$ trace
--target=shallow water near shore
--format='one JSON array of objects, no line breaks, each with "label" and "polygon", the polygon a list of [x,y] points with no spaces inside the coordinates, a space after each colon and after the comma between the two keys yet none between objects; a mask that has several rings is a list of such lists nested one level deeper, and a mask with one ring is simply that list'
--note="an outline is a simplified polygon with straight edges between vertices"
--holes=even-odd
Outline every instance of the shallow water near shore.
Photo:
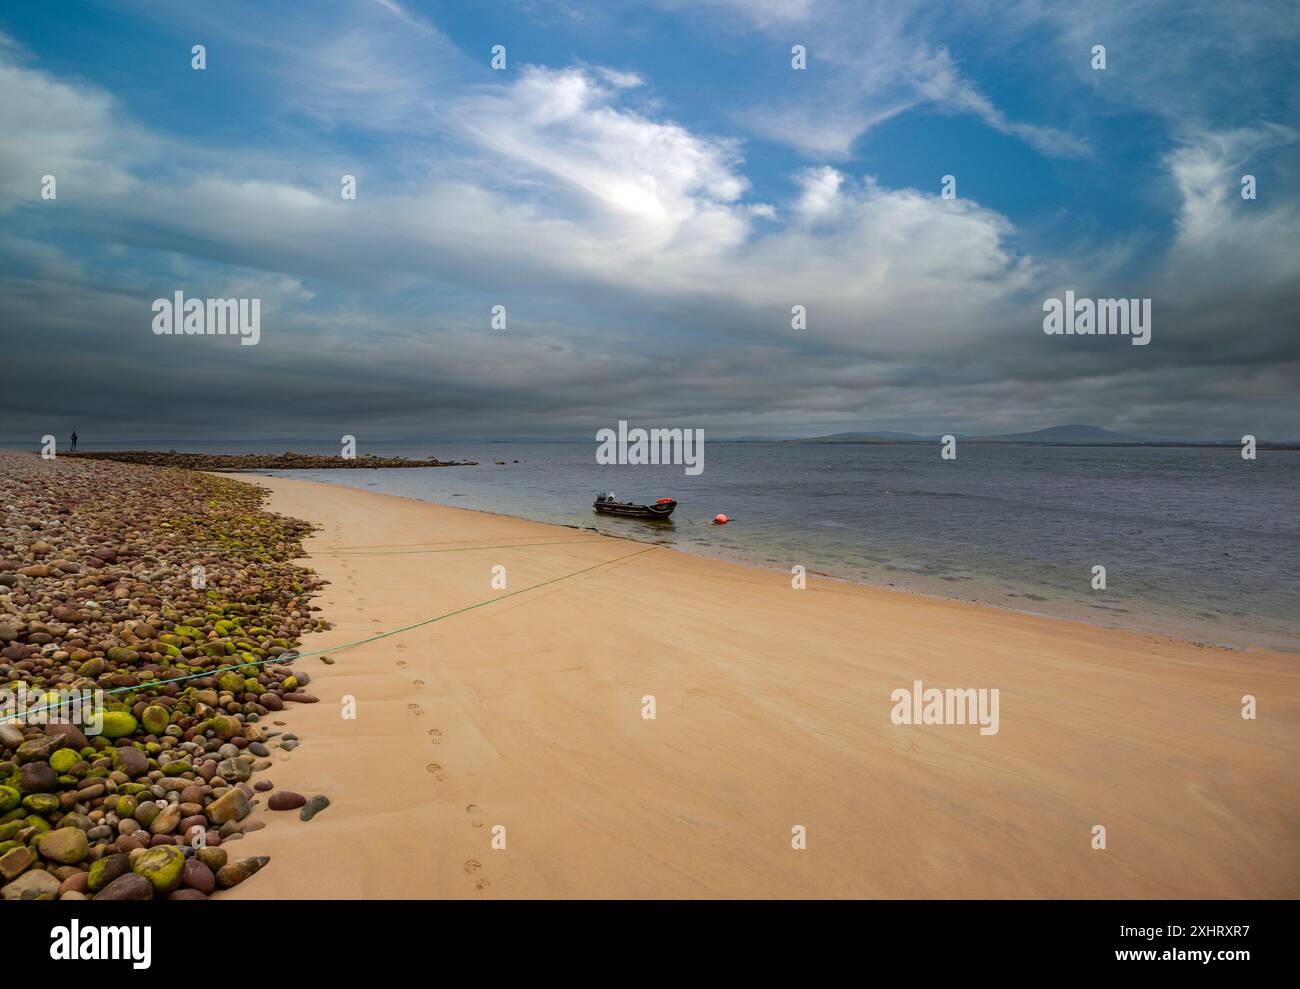
[{"label": "shallow water near shore", "polygon": [[[1243,461],[1236,449],[1063,447],[965,443],[956,461],[941,461],[937,446],[710,442],[702,475],[688,476],[680,466],[597,465],[593,443],[479,443],[416,447],[376,444],[375,454],[479,460],[478,467],[407,470],[278,472],[292,476],[595,530],[788,571],[799,563],[810,573],[1219,644],[1299,650],[1300,527],[1295,515],[1300,487],[1300,452],[1263,450],[1255,462]],[[606,518],[591,511],[592,497],[605,489],[634,502],[674,496],[680,503],[671,525]],[[1093,565],[1106,566],[1107,590],[1091,589]],[[706,524],[719,511],[735,520],[725,528]]]},{"label": "shallow water near shore", "polygon": [[[799,563],[815,574],[1230,646],[1262,646],[1300,652],[1300,494],[1300,451],[1261,451],[1256,462],[1243,461],[1236,449],[961,444],[956,461],[942,461],[937,446],[708,441],[702,475],[688,476],[680,465],[597,465],[594,442],[360,444],[359,455],[478,460],[480,466],[408,470],[274,472],[467,508],[580,527],[786,571]],[[637,503],[672,496],[680,502],[671,524],[607,518],[591,511],[593,496],[606,489]],[[285,446],[225,443],[173,445],[198,452],[282,452]],[[1091,589],[1093,565],[1106,566],[1107,590]],[[298,452],[337,454],[337,446],[293,443]],[[706,524],[719,511],[735,520],[724,528]]]}]

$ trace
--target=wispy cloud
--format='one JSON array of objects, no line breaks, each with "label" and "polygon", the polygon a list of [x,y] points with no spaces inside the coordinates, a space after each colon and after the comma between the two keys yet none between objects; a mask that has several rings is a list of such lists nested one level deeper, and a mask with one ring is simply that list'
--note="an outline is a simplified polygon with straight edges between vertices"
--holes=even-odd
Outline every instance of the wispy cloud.
[{"label": "wispy cloud", "polygon": [[1024,141],[1043,154],[1056,157],[1084,156],[1091,152],[1087,141],[1055,126],[1013,121],[964,75],[947,46],[931,37],[944,38],[948,21],[962,18],[960,11],[935,12],[912,0],[883,3],[845,3],[823,0],[814,11],[811,2],[793,9],[790,17],[776,17],[765,3],[735,3],[750,16],[755,26],[786,45],[802,44],[818,76],[818,83],[792,79],[787,91],[769,103],[740,111],[740,119],[767,138],[790,144],[808,154],[847,158],[858,141],[873,129],[907,111],[924,108],[943,113],[970,114],[997,131]]}]

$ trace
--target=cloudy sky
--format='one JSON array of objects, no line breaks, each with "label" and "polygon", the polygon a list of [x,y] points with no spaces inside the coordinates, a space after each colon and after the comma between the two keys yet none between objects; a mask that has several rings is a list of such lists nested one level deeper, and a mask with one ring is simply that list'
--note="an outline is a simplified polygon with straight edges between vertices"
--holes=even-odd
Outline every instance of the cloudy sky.
[{"label": "cloudy sky", "polygon": [[[618,420],[704,428],[709,435],[805,435],[849,429],[998,432],[1080,421],[1151,436],[1300,438],[1300,6],[1292,0],[862,2],[831,0],[659,0],[655,2],[336,0],[310,4],[137,2],[13,5],[0,12],[0,334],[5,441],[78,429],[84,438],[587,435]],[[1124,337],[1046,337],[1042,302],[1069,289],[1086,298],[1152,298],[1152,344],[1140,348]],[[185,296],[261,299],[261,340],[154,335],[152,300]],[[342,175],[356,176],[356,199],[340,196]],[[191,68],[193,45],[206,46],[206,69]],[[1242,198],[1242,176],[1255,176],[1257,199]],[[791,68],[793,45],[806,49],[806,69]],[[956,178],[956,199],[941,197],[943,175]],[[794,305],[806,307],[807,327],[790,326]],[[41,198],[45,175],[56,177],[56,199]],[[491,326],[495,305],[506,307],[506,329]],[[505,46],[505,68],[491,67],[494,45]],[[1106,69],[1091,67],[1097,44],[1105,46]]]}]

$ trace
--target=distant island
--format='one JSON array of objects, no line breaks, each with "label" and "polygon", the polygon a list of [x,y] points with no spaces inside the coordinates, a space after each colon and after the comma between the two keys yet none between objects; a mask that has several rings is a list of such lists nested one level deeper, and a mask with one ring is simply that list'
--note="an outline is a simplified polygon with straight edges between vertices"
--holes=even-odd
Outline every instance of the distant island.
[{"label": "distant island", "polygon": [[[962,442],[1057,445],[1098,446],[1207,447],[1239,446],[1240,439],[1218,440],[1186,440],[1150,438],[1116,432],[1100,427],[1083,424],[1067,424],[1026,432],[986,435],[951,434]],[[941,434],[925,435],[886,431],[869,432],[848,432],[786,441],[797,443],[840,443],[885,444],[930,443],[941,440]],[[1300,449],[1300,444],[1293,442],[1271,443],[1259,440],[1257,447],[1267,449]]]}]

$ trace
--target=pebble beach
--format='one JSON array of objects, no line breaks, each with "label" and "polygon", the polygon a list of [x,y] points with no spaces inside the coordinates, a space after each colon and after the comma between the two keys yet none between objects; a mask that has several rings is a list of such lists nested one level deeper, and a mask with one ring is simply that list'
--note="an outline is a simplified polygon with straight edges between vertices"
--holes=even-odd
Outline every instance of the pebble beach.
[{"label": "pebble beach", "polygon": [[[264,825],[248,818],[261,803],[307,820],[329,803],[327,796],[275,791],[268,775],[274,756],[299,744],[288,723],[292,707],[313,702],[307,673],[290,667],[302,634],[327,627],[310,603],[320,583],[310,571],[293,564],[310,525],[263,510],[264,493],[244,483],[190,471],[0,452],[0,683],[11,705],[22,690],[30,717],[0,719],[0,897],[7,899],[203,899],[242,884],[270,864],[266,855],[240,856],[238,840]],[[68,691],[103,701],[98,734],[45,717]]]}]

